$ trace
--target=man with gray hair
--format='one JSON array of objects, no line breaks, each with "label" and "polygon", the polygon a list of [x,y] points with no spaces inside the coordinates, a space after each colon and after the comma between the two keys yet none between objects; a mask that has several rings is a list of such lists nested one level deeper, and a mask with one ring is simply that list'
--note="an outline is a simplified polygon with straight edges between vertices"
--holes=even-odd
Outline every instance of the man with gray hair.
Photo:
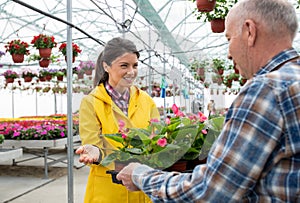
[{"label": "man with gray hair", "polygon": [[248,81],[232,104],[227,113],[223,129],[221,133],[210,150],[206,164],[197,166],[192,173],[165,172],[137,163],[131,163],[120,172],[117,177],[131,190],[142,190],[151,197],[153,202],[300,202],[300,65],[299,55],[292,46],[298,27],[297,17],[293,6],[286,0],[240,0],[230,11],[226,20],[226,37],[229,43],[228,58],[232,60],[241,75]]}]

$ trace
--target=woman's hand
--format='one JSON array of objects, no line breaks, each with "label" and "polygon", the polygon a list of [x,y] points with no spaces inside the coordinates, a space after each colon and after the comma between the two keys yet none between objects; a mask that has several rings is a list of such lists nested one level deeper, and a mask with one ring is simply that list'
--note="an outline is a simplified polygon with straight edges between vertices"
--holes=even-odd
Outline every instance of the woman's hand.
[{"label": "woman's hand", "polygon": [[83,162],[85,164],[92,164],[99,161],[100,151],[98,147],[88,144],[81,146],[75,151],[75,153],[80,155],[79,162]]}]

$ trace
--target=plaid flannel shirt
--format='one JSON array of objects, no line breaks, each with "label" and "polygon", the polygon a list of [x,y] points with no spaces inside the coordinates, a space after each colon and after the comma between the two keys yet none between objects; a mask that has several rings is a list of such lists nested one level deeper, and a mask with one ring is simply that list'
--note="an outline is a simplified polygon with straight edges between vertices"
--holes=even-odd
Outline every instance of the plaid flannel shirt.
[{"label": "plaid flannel shirt", "polygon": [[[141,165],[134,170],[132,176],[134,183],[152,198],[153,202],[208,202],[212,203],[231,202],[300,202],[300,66],[293,62],[286,62],[298,56],[297,52],[292,48],[282,52],[272,59],[268,64],[255,74],[253,78],[245,85],[229,109],[227,114],[222,132],[210,150],[206,164],[197,166],[192,173],[163,172],[158,170],[154,170],[147,166]],[[280,69],[275,70],[281,63],[285,63]]]},{"label": "plaid flannel shirt", "polygon": [[108,93],[111,97],[113,101],[121,110],[125,115],[128,115],[128,105],[130,94],[128,89],[122,94],[118,93],[120,92],[115,91],[113,87],[107,82],[105,83],[105,87]]}]

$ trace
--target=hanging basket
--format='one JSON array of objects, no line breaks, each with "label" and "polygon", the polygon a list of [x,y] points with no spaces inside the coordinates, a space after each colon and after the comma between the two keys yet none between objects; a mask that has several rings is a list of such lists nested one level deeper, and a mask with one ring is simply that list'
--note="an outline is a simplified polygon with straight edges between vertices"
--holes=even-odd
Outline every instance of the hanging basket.
[{"label": "hanging basket", "polygon": [[22,63],[24,60],[24,54],[12,54],[12,58],[14,63]]},{"label": "hanging basket", "polygon": [[218,69],[217,72],[221,77],[224,73],[224,69]]},{"label": "hanging basket", "polygon": [[232,80],[230,79],[228,79],[226,84],[225,85],[226,87],[231,88],[232,86]]},{"label": "hanging basket", "polygon": [[197,0],[196,2],[198,11],[201,12],[208,12],[213,11],[213,8],[214,10],[216,4],[216,0]]},{"label": "hanging basket", "polygon": [[197,71],[198,76],[204,76],[205,74],[205,69],[203,68],[198,68]]},{"label": "hanging basket", "polygon": [[31,82],[32,81],[32,77],[28,76],[27,76],[25,77],[24,78],[24,82]]},{"label": "hanging basket", "polygon": [[39,79],[40,82],[45,82],[46,80],[47,79],[43,76],[40,76]]},{"label": "hanging basket", "polygon": [[239,81],[239,83],[242,87],[247,81],[247,79],[243,78]]},{"label": "hanging basket", "polygon": [[205,81],[205,76],[199,76],[199,80],[203,82]]},{"label": "hanging basket", "polygon": [[213,33],[220,33],[224,32],[225,28],[225,19],[214,19],[210,21],[211,25],[211,29]]},{"label": "hanging basket", "polygon": [[57,77],[57,81],[63,81],[64,76],[63,75],[61,76],[55,76]]},{"label": "hanging basket", "polygon": [[52,75],[46,75],[45,77],[46,81],[51,81],[52,77]]},{"label": "hanging basket", "polygon": [[6,78],[6,83],[13,83],[14,82],[14,78]]},{"label": "hanging basket", "polygon": [[218,78],[217,83],[218,85],[222,85],[223,81],[223,77],[222,76]]},{"label": "hanging basket", "polygon": [[50,59],[48,59],[42,58],[39,62],[39,66],[45,68],[47,68],[48,67],[50,63]]},{"label": "hanging basket", "polygon": [[83,79],[84,78],[84,74],[82,73],[78,73],[77,76],[78,74],[78,79]]},{"label": "hanging basket", "polygon": [[85,70],[85,74],[88,75],[92,75],[92,71],[94,70]]},{"label": "hanging basket", "polygon": [[239,74],[239,71],[236,67],[235,65],[233,68],[235,73],[238,74]]},{"label": "hanging basket", "polygon": [[40,48],[39,50],[39,54],[41,58],[49,58],[51,56],[52,48]]}]

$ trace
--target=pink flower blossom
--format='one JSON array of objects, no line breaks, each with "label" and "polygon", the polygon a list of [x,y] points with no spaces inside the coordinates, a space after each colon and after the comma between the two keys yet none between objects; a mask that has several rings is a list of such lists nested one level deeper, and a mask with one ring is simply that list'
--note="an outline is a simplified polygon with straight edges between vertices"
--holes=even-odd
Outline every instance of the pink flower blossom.
[{"label": "pink flower blossom", "polygon": [[173,113],[175,113],[176,114],[179,110],[176,104],[174,104],[173,103],[172,108]]},{"label": "pink flower blossom", "polygon": [[173,104],[172,106],[172,110],[175,115],[180,117],[184,117],[185,116],[183,112],[180,111],[176,104]]},{"label": "pink flower blossom", "polygon": [[47,134],[47,130],[43,130],[41,133],[41,135],[46,135]]},{"label": "pink flower blossom", "polygon": [[171,122],[170,118],[167,117],[165,120],[165,123],[169,125]]},{"label": "pink flower blossom", "polygon": [[125,139],[127,138],[127,135],[123,133],[122,134],[122,138]]},{"label": "pink flower blossom", "polygon": [[194,122],[197,121],[197,116],[194,114],[190,115],[187,117],[192,121]]},{"label": "pink flower blossom", "polygon": [[150,136],[148,137],[151,139],[156,136],[156,134],[152,132]]},{"label": "pink flower blossom", "polygon": [[200,122],[205,122],[203,121],[207,120],[207,117],[201,112],[198,112],[198,115],[200,119]]},{"label": "pink flower blossom", "polygon": [[160,138],[159,140],[158,138],[157,145],[158,145],[162,147],[165,147],[167,145],[167,141],[166,138]]},{"label": "pink flower blossom", "polygon": [[149,121],[152,123],[158,123],[160,121],[156,118],[154,118]]},{"label": "pink flower blossom", "polygon": [[119,130],[119,132],[123,132],[124,131],[125,123],[123,120],[118,120]]},{"label": "pink flower blossom", "polygon": [[13,135],[13,137],[17,137],[20,136],[20,132],[14,132]]},{"label": "pink flower blossom", "polygon": [[119,120],[118,122],[119,126],[119,128],[124,128],[125,126],[125,122],[123,120]]}]

